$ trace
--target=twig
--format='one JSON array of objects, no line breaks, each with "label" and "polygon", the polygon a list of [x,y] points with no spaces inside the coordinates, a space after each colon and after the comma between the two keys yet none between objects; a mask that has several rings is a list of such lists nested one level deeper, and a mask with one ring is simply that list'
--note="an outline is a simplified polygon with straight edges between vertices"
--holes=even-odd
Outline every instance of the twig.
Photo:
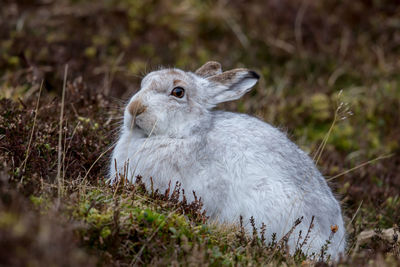
[{"label": "twig", "polygon": [[[334,119],[328,131],[323,140],[318,148],[314,157],[315,163],[317,165],[321,157],[326,145],[329,138],[333,129],[336,124],[337,120],[337,109],[334,116]],[[315,159],[316,157],[316,161]]]},{"label": "twig", "polygon": [[310,237],[311,232],[314,227],[314,222],[315,216],[313,215],[311,219],[310,224],[308,228],[307,232],[304,238],[304,239],[300,245],[299,249],[301,250],[302,249],[304,245],[306,245]]},{"label": "twig", "polygon": [[106,95],[109,95],[110,90],[115,74],[118,70],[118,66],[123,59],[125,54],[123,53],[121,53],[117,58],[113,64],[112,63],[111,70],[105,75],[104,86],[104,90]]},{"label": "twig", "polygon": [[232,31],[236,36],[243,48],[247,49],[250,45],[250,43],[247,37],[242,30],[239,24],[231,17],[227,15],[222,16],[225,20],[227,24],[231,29]]},{"label": "twig", "polygon": [[290,236],[298,225],[301,223],[304,217],[303,216],[300,218],[296,219],[293,225],[289,231],[277,242],[271,255],[268,259],[267,262],[271,262],[275,255],[278,251],[279,248],[282,248],[283,245],[287,245],[288,240]]},{"label": "twig", "polygon": [[[113,198],[114,199],[118,190],[120,184],[122,180],[126,179],[127,171],[129,167],[129,158],[127,162],[125,162],[124,167],[124,172],[122,176],[120,176],[119,180],[118,178],[118,182],[114,191]],[[117,163],[116,165],[116,159],[114,159],[115,165],[116,167]],[[124,180],[122,186],[126,185],[125,184]],[[116,177],[118,177],[118,174],[116,174]]]},{"label": "twig", "polygon": [[[69,141],[68,145],[65,150],[64,153],[64,157],[63,162],[65,162],[65,158],[70,148],[72,140],[73,140],[74,136],[76,133],[78,126],[79,128],[80,122],[80,120],[75,127]],[[69,166],[70,161],[69,159],[64,169],[64,172],[63,177],[65,177],[65,173]]]},{"label": "twig", "polygon": [[[62,165],[61,176],[62,174],[62,180],[63,182],[65,178],[66,166],[65,162],[66,154],[67,144],[66,146],[67,138],[67,131],[65,131],[64,138],[63,146],[62,161],[63,164]],[[65,127],[68,128],[68,121],[66,121],[66,123]],[[64,181],[63,184],[64,186]]]},{"label": "twig", "polygon": [[[19,97],[17,98],[20,103],[23,107],[25,109],[28,107],[26,105],[20,97]],[[42,80],[41,87],[43,83],[43,82]]]},{"label": "twig", "polygon": [[63,181],[61,181],[62,177],[61,176],[61,170],[62,150],[62,129],[63,125],[64,105],[65,99],[66,83],[68,71],[68,63],[65,67],[64,78],[62,94],[61,107],[60,117],[59,128],[58,152],[58,162],[57,171],[58,191],[58,197],[60,198],[62,194],[62,189]]},{"label": "twig", "polygon": [[297,44],[297,49],[300,50],[301,50],[302,46],[302,41],[303,43],[302,37],[303,39],[302,32],[302,27],[303,19],[308,7],[309,3],[310,2],[306,1],[303,0],[301,5],[296,15],[294,28],[296,44]]},{"label": "twig", "polygon": [[343,91],[341,90],[340,90],[337,96],[337,107],[334,114],[334,118],[330,127],[327,133],[324,137],[323,140],[317,149],[317,150],[314,155],[313,159],[315,162],[315,164],[318,164],[329,138],[337,122],[346,119],[348,115],[349,116],[353,115],[353,114],[349,109],[348,104],[344,102],[339,102],[340,99]]},{"label": "twig", "polygon": [[89,173],[96,163],[108,152],[113,148],[114,148],[115,144],[114,144],[111,146],[106,150],[102,153],[100,155],[94,162],[88,170],[85,175],[83,179],[83,180],[87,180],[86,179]]},{"label": "twig", "polygon": [[[40,99],[43,85],[43,80],[42,80],[39,91],[39,93],[37,101],[35,110],[35,114],[34,118],[33,125],[30,136],[27,149],[25,158],[21,165],[20,170],[22,167],[22,171],[24,174],[26,166],[26,165],[30,152],[31,145],[35,128],[37,119],[37,117],[39,106]],[[20,182],[21,184],[23,181],[23,175]]]},{"label": "twig", "polygon": [[[348,226],[351,225],[358,213],[363,203],[363,200],[361,200],[360,204],[356,211],[351,220],[348,224]],[[345,235],[344,234],[340,242],[339,243],[339,248],[344,239]],[[350,254],[350,251],[349,252]]]},{"label": "twig", "polygon": [[326,180],[329,181],[330,181],[346,174],[360,168],[364,166],[375,162],[376,161],[392,157],[393,155],[394,157],[394,153],[391,154],[380,156],[376,158],[363,163],[350,169],[336,175]]}]

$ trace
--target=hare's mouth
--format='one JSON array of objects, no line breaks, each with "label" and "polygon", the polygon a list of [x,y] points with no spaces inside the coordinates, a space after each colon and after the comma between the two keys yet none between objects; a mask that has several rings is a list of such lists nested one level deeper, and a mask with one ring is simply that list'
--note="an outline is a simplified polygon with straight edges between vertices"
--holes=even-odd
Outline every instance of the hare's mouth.
[{"label": "hare's mouth", "polygon": [[145,128],[141,127],[138,122],[137,119],[132,119],[131,121],[130,128],[129,126],[130,131],[137,132],[139,132],[143,134],[147,137],[148,135],[147,130],[146,132]]},{"label": "hare's mouth", "polygon": [[138,125],[137,120],[135,115],[134,119],[133,117],[130,124],[130,127],[129,127],[131,131],[135,131],[133,130],[138,129],[144,130]]},{"label": "hare's mouth", "polygon": [[137,124],[133,122],[132,122],[130,127],[129,128],[129,132],[130,130],[133,134],[138,135],[143,138],[147,138],[148,136],[147,132],[141,127]]}]

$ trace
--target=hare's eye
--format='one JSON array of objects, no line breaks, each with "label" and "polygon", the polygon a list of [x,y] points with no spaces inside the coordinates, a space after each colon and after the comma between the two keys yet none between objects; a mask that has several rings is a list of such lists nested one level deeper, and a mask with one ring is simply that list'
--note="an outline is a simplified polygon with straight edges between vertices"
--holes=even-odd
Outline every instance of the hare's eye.
[{"label": "hare's eye", "polygon": [[178,98],[182,98],[184,96],[185,92],[185,90],[181,87],[176,87],[171,91],[171,95],[172,95]]}]

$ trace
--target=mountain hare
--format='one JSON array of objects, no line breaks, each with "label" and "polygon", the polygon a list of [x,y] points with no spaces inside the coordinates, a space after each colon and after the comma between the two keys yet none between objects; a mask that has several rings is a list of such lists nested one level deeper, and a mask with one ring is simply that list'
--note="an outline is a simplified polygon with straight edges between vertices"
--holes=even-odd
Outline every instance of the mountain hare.
[{"label": "mountain hare", "polygon": [[[131,182],[138,175],[142,176],[146,185],[150,188],[150,177],[153,177],[154,189],[166,190],[170,181],[173,186],[178,180],[187,193],[193,191],[202,198],[207,215],[212,219],[222,222],[237,223],[241,215],[246,223],[253,215],[257,228],[264,222],[268,234],[267,242],[271,241],[271,234],[275,233],[278,241],[292,228],[295,220],[304,217],[287,240],[291,253],[302,243],[308,231],[313,217],[314,221],[308,240],[301,248],[304,253],[319,255],[323,245],[330,241],[326,253],[336,259],[344,250],[346,242],[344,225],[340,205],[333,195],[324,178],[317,169],[312,160],[280,131],[257,118],[242,114],[212,110],[217,104],[238,99],[246,93],[257,83],[259,76],[253,71],[241,68],[222,72],[220,63],[208,62],[195,72],[186,72],[179,69],[163,69],[149,73],[141,82],[141,89],[131,98],[124,111],[124,120],[120,136],[112,155],[110,173],[110,178],[113,183],[118,177],[118,173],[124,173]],[[193,200],[193,195],[186,193],[188,200]],[[248,222],[245,226],[250,231],[251,227]],[[302,236],[299,241],[299,230]]]}]

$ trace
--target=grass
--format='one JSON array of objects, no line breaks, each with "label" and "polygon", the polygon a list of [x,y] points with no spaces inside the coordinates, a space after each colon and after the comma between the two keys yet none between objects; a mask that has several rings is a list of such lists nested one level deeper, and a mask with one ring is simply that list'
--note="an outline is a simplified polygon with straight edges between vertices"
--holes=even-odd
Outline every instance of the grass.
[{"label": "grass", "polygon": [[[141,76],[160,65],[173,66],[193,70],[208,60],[219,60],[225,69],[244,66],[256,69],[263,76],[258,86],[242,99],[219,107],[255,115],[287,132],[290,138],[315,157],[319,167],[341,200],[347,220],[349,250],[347,258],[342,260],[342,266],[366,265],[393,266],[400,262],[398,238],[400,217],[400,159],[398,137],[400,133],[398,114],[400,107],[398,44],[399,7],[395,1],[367,1],[347,2],[332,0],[322,2],[274,1],[230,1],[229,5],[223,2],[185,0],[174,3],[165,0],[151,1],[120,0],[88,1],[63,0],[56,3],[37,1],[5,2],[0,11],[0,244],[0,262],[9,265],[127,265],[131,264],[186,265],[249,265],[253,264],[324,265],[317,256],[313,262],[299,254],[288,256],[283,241],[263,245],[261,234],[246,233],[238,226],[221,226],[206,221],[206,214],[200,213],[201,203],[182,203],[176,198],[170,199],[162,192],[147,192],[140,184],[112,186],[105,184],[109,153],[117,134],[121,113],[119,100],[124,101],[137,90]],[[258,231],[271,236],[267,227]],[[391,239],[384,235],[392,230],[394,234]],[[65,68],[68,64],[68,79]]]}]

